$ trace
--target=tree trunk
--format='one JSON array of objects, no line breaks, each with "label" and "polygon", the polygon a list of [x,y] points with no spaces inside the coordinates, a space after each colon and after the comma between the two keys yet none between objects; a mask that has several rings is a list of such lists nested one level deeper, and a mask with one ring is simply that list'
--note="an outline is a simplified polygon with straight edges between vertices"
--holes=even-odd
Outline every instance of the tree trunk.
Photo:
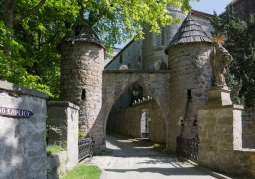
[{"label": "tree trunk", "polygon": [[14,14],[14,10],[15,10],[17,4],[17,0],[6,0],[4,4],[3,21],[7,29],[6,38],[7,36],[7,41],[3,43],[4,48],[4,52],[6,56],[11,56],[11,43],[13,35],[11,31],[16,24],[20,22],[25,18],[31,15],[39,9],[45,4],[46,0],[42,0],[35,6],[30,10],[26,12],[15,18]]}]

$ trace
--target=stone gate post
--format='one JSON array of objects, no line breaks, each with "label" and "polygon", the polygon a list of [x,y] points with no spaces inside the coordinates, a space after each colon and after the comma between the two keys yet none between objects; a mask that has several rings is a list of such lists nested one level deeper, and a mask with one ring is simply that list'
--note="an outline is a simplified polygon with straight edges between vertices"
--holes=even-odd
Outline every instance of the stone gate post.
[{"label": "stone gate post", "polygon": [[67,157],[69,158],[67,166],[69,170],[73,168],[78,162],[78,127],[79,111],[79,107],[69,102],[63,101],[49,101],[51,102],[47,102],[49,126],[49,140],[48,144],[51,145],[60,145],[60,146],[67,151]]}]

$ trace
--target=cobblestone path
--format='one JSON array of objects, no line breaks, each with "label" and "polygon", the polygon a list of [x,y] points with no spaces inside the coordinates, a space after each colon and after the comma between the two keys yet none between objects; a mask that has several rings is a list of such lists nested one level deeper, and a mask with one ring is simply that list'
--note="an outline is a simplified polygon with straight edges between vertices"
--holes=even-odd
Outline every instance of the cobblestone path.
[{"label": "cobblestone path", "polygon": [[180,179],[210,179],[215,178],[195,168],[192,164],[179,162],[177,158],[165,156],[154,151],[146,147],[141,146],[132,142],[133,141],[120,139],[111,136],[107,136],[107,149],[112,150],[112,155],[108,156],[95,156],[90,160],[89,164],[94,164],[98,166],[104,170],[103,174],[101,178],[104,179]]}]

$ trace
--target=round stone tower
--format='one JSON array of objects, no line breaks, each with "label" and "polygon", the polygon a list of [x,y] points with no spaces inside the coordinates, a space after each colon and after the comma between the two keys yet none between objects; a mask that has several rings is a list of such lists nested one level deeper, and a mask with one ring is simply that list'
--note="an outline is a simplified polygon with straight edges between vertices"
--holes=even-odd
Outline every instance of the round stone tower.
[{"label": "round stone tower", "polygon": [[104,68],[104,55],[105,49],[98,37],[92,28],[87,26],[77,26],[73,36],[65,38],[58,47],[61,54],[61,76],[60,99],[63,101],[69,101],[79,106],[80,107],[79,118],[79,129],[84,133],[86,137],[92,137],[96,141],[95,148],[98,149],[102,146],[103,140],[103,131],[99,130],[101,122],[100,116],[100,112],[102,104],[102,72]]},{"label": "round stone tower", "polygon": [[[180,19],[180,23],[179,23],[168,25],[162,28],[161,34],[159,34],[148,32],[150,31],[150,27],[148,25],[148,27],[144,29],[145,35],[144,33],[143,48],[142,52],[143,50],[142,66],[143,70],[167,70],[168,63],[168,59],[164,52],[164,50],[175,35],[184,19],[186,18],[187,14],[183,13],[181,10],[176,7],[172,6],[168,6],[167,8],[170,12],[172,17],[174,18],[178,18]],[[143,96],[147,96],[151,95],[147,91],[143,89]]]},{"label": "round stone tower", "polygon": [[167,147],[175,149],[176,145],[176,138],[177,136],[188,139],[195,139],[198,137],[197,118],[197,109],[205,105],[208,97],[208,91],[211,86],[212,73],[209,56],[212,50],[211,43],[212,43],[210,39],[200,26],[191,15],[188,15],[164,52],[168,55],[168,67],[170,71],[170,98],[171,102],[170,106],[171,120],[169,139],[171,144]]},{"label": "round stone tower", "polygon": [[145,39],[143,41],[143,70],[166,70],[167,68],[168,61],[167,57],[164,52],[164,50],[172,39],[181,25],[181,24],[186,17],[187,15],[177,8],[172,6],[168,6],[167,8],[170,12],[172,17],[175,18],[179,18],[181,22],[179,23],[168,25],[162,28],[161,34],[159,34],[148,32],[150,31],[150,27],[148,27],[144,30],[145,34],[144,35]]}]

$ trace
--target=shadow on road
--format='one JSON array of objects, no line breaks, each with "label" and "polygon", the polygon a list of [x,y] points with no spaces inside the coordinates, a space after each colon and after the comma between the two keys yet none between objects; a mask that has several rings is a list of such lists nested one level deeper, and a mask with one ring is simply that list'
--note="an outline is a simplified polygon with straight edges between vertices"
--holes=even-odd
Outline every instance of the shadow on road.
[{"label": "shadow on road", "polygon": [[148,167],[144,168],[137,168],[131,169],[133,168],[123,169],[105,169],[106,172],[115,172],[122,173],[131,172],[148,173],[156,173],[161,174],[166,176],[179,175],[202,175],[200,176],[207,175],[203,172],[201,172],[197,170],[194,170],[194,167],[180,168],[165,168],[159,167],[161,168],[153,167]]}]

